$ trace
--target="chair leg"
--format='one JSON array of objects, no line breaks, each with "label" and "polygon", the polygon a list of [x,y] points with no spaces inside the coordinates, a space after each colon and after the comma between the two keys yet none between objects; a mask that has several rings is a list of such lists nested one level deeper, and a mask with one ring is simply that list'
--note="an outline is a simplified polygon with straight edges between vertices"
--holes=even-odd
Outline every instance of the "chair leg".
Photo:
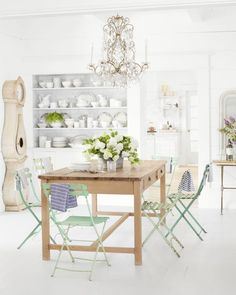
[{"label": "chair leg", "polygon": [[97,257],[99,247],[99,243],[96,249],[96,252],[95,252],[93,261],[91,267],[89,278],[89,281],[93,280],[92,279],[92,275],[94,270],[95,264]]},{"label": "chair leg", "polygon": [[18,249],[19,249],[25,244],[27,240],[31,238],[35,233],[36,235],[36,230],[39,229],[37,228],[41,226],[41,222],[36,225],[38,226],[35,226],[35,227],[27,236],[23,241],[17,248]]},{"label": "chair leg", "polygon": [[103,245],[102,238],[104,231],[106,223],[106,221],[103,226],[102,232],[100,236],[95,225],[93,225],[94,229],[98,239],[98,245],[100,244],[101,247],[103,251],[104,256],[108,266],[111,266],[111,264],[110,264],[108,259],[106,253],[105,249]]},{"label": "chair leg", "polygon": [[[192,204],[194,202],[190,202],[190,204],[188,205],[184,211],[181,211],[177,205],[178,204],[175,204],[175,208],[177,209],[180,214],[180,216],[179,217],[171,228],[171,231],[173,231],[173,230],[180,221],[183,218],[194,232],[199,238],[202,242],[203,241],[202,237],[200,235],[192,225],[186,217],[185,214],[188,210]],[[170,234],[168,233],[167,233],[166,237]]]},{"label": "chair leg", "polygon": [[59,252],[55,265],[53,271],[51,275],[51,277],[54,277],[58,264],[62,253],[63,249],[65,245],[64,241]]},{"label": "chair leg", "polygon": [[144,245],[153,233],[156,229],[157,230],[164,240],[177,256],[178,257],[180,257],[180,255],[176,249],[173,245],[173,243],[167,239],[166,234],[165,234],[160,230],[159,226],[162,225],[163,225],[168,232],[170,235],[171,233],[172,239],[173,239],[179,244],[181,248],[185,248],[184,247],[182,244],[166,225],[162,222],[164,218],[165,218],[167,214],[161,218],[158,222],[159,223],[155,223],[148,215],[144,210],[145,217],[146,216],[152,224],[153,225],[153,229],[152,230],[149,234],[144,241],[142,245],[144,246]]},{"label": "chair leg", "polygon": [[[207,232],[201,225],[198,221],[192,214],[189,209],[188,211],[187,209],[187,212],[195,222],[201,229],[204,233],[208,233]],[[185,210],[186,208],[186,207],[182,201],[180,200],[179,200],[181,204],[184,208]]]}]

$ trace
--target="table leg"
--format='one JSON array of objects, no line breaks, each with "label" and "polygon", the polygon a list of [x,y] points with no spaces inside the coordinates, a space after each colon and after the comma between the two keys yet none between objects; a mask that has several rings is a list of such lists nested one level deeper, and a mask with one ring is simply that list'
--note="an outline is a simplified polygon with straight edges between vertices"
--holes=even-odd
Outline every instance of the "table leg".
[{"label": "table leg", "polygon": [[140,185],[141,187],[141,183],[140,181],[136,181],[135,183],[134,181],[134,249],[135,261],[135,265],[142,265],[142,219],[141,221],[142,216],[141,211],[141,190]]},{"label": "table leg", "polygon": [[[164,173],[161,177],[160,180],[160,201],[161,203],[165,203],[166,201],[166,179],[165,170]],[[164,209],[162,209],[161,212],[161,217],[165,214]],[[165,169],[165,167],[162,168]]]},{"label": "table leg", "polygon": [[[41,209],[42,227],[42,252],[43,260],[49,260],[50,258],[50,252],[49,247],[50,241],[49,218],[49,206],[47,197],[44,194],[42,187],[41,188]],[[44,182],[40,183],[43,184],[43,183]]]},{"label": "table leg", "polygon": [[224,178],[224,167],[222,164],[221,169],[221,215],[223,215],[223,196],[224,186],[223,182]]},{"label": "table leg", "polygon": [[92,194],[92,214],[93,216],[97,216],[97,208],[98,210],[97,206],[98,208],[97,199],[97,194]]}]

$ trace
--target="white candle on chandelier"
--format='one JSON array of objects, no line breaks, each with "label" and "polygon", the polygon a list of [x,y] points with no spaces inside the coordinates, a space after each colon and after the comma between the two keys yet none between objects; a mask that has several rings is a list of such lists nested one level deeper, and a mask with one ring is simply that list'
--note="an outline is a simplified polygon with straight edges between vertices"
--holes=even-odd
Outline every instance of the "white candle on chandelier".
[{"label": "white candle on chandelier", "polygon": [[147,55],[148,43],[147,39],[145,39],[145,62],[147,62]]},{"label": "white candle on chandelier", "polygon": [[91,65],[93,61],[93,44],[92,42],[91,49]]}]

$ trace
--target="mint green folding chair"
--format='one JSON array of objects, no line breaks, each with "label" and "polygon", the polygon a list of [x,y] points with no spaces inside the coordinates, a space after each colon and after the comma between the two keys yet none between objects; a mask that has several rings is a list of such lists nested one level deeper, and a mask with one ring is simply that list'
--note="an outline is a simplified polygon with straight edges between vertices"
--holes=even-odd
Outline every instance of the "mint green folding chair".
[{"label": "mint green folding chair", "polygon": [[[28,210],[36,222],[36,224],[32,231],[27,235],[17,248],[18,249],[20,249],[28,240],[39,232],[41,228],[41,221],[36,212],[35,213],[36,208],[40,208],[41,204],[37,195],[35,189],[32,178],[32,175],[29,169],[30,168],[24,168],[17,171],[15,176],[16,184],[16,188],[18,192],[23,204],[24,204],[26,210]],[[51,239],[54,244],[56,242],[55,241],[50,235],[50,239]],[[29,200],[29,195],[28,197],[27,193],[31,196],[32,200]]]},{"label": "mint green folding chair", "polygon": [[[175,207],[177,210],[179,214],[179,216],[175,222],[172,226],[170,230],[172,232],[179,222],[182,220],[186,221],[186,222],[193,231],[199,238],[201,240],[203,240],[202,236],[201,238],[201,233],[207,233],[207,232],[193,215],[190,211],[190,209],[194,202],[197,200],[201,193],[206,183],[207,178],[209,174],[210,169],[210,165],[208,163],[205,167],[201,181],[198,189],[195,193],[187,194],[180,192],[172,194],[169,195],[168,198]],[[168,233],[167,233],[166,237],[170,234]]]},{"label": "mint green folding chair", "polygon": [[[153,225],[153,229],[151,231],[144,240],[142,245],[144,246],[155,231],[157,231],[162,237],[167,244],[173,251],[177,256],[178,257],[180,257],[177,247],[178,247],[183,250],[184,246],[179,240],[173,233],[169,226],[167,224],[167,218],[168,214],[172,212],[172,210],[175,206],[175,205],[178,200],[177,198],[171,202],[166,202],[165,204],[157,202],[147,201],[143,198],[142,211],[147,218],[151,223]],[[164,214],[162,213],[164,210]]]},{"label": "mint green folding chair", "polygon": [[47,173],[53,171],[53,166],[51,157],[45,157],[41,158],[35,158],[33,159],[35,170],[37,174],[38,175]]},{"label": "mint green folding chair", "polygon": [[[51,275],[53,277],[55,274],[56,270],[61,270],[83,272],[89,272],[89,280],[91,281],[96,261],[105,261],[109,267],[110,265],[102,241],[105,227],[107,221],[110,217],[101,217],[93,216],[90,207],[88,200],[88,194],[87,186],[82,184],[73,184],[69,185],[69,195],[79,198],[83,197],[85,200],[88,213],[88,216],[75,215],[71,215],[63,220],[58,221],[57,210],[51,208],[51,184],[43,184],[43,188],[45,196],[49,199],[49,207],[51,219],[53,220],[57,227],[63,241],[62,245],[59,251],[53,271]],[[90,242],[88,243],[94,242],[94,240],[83,240],[68,238],[68,233],[71,228],[75,228],[78,227],[90,227],[94,229],[94,231],[97,247],[93,259],[78,257],[73,256],[71,251],[70,244],[74,241]],[[67,268],[59,266],[60,259],[62,252],[66,249],[69,254],[72,263],[74,263],[76,259],[80,260],[91,261],[91,268],[86,270],[80,269]],[[103,253],[105,259],[101,260],[97,259],[97,256],[100,249]],[[97,228],[98,224],[102,226],[100,233]]]}]

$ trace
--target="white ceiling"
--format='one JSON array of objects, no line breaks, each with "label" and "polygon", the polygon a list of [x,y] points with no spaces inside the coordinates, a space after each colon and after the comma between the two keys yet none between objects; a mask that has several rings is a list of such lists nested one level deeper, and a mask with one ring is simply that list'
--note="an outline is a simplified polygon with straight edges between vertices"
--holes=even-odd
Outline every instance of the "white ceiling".
[{"label": "white ceiling", "polygon": [[26,0],[0,0],[0,18],[13,17],[23,17],[41,15],[53,15],[86,13],[107,11],[112,12],[128,10],[131,11],[144,10],[181,8],[202,7],[222,6],[235,5],[236,0],[85,0],[87,1],[81,0]]}]

